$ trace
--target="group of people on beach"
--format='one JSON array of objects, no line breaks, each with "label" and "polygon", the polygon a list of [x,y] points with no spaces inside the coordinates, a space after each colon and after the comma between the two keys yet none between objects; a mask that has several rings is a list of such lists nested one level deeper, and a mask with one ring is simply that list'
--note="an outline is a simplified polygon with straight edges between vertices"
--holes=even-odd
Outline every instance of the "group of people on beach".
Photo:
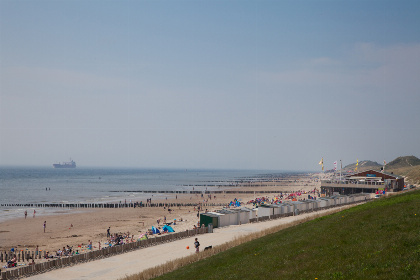
[{"label": "group of people on beach", "polygon": [[[25,219],[26,219],[28,214],[27,209],[26,211],[25,209],[24,214]],[[34,208],[33,214],[33,218],[35,218],[36,212],[36,211]]]},{"label": "group of people on beach", "polygon": [[[124,233],[117,233],[111,234],[110,230],[112,229],[109,226],[106,232],[107,237],[107,241],[105,244],[109,246],[121,245],[124,244],[134,242],[134,234],[130,236],[130,232]],[[99,240],[98,244],[98,248],[101,249],[101,243]],[[92,250],[92,246],[88,249]]]},{"label": "group of people on beach", "polygon": [[315,189],[311,191],[299,191],[287,193],[280,192],[279,194],[271,198],[267,197],[268,196],[262,197],[258,197],[254,199],[248,201],[247,204],[251,204],[255,207],[260,205],[263,204],[277,204],[281,203],[285,201],[295,201],[299,199],[300,200],[304,200],[306,199],[303,195],[307,195],[307,199],[311,199],[315,199],[320,196],[320,194],[317,189]]},{"label": "group of people on beach", "polygon": [[[56,252],[55,257],[59,258],[62,257],[69,256],[73,255],[73,248],[68,245],[66,246],[68,247],[63,247],[62,249],[58,249]],[[47,250],[47,255],[49,255],[49,253]],[[53,257],[55,256],[51,256],[49,257]]]}]

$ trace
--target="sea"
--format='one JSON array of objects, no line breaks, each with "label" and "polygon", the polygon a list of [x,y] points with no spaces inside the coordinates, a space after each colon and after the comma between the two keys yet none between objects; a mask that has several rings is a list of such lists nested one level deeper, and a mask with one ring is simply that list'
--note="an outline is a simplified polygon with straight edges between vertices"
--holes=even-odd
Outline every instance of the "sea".
[{"label": "sea", "polygon": [[163,196],[168,196],[168,194],[145,193],[141,191],[186,191],[190,190],[203,191],[214,187],[223,188],[235,185],[240,182],[256,180],[272,176],[287,176],[286,172],[279,172],[260,170],[210,170],[176,169],[141,169],[119,168],[86,168],[58,169],[43,167],[0,167],[0,222],[18,217],[24,217],[23,212],[27,211],[30,218],[35,210],[38,215],[50,215],[60,213],[67,213],[77,211],[73,209],[17,207],[1,206],[2,204],[61,203],[101,203],[126,201],[131,202],[146,202],[147,198]]}]

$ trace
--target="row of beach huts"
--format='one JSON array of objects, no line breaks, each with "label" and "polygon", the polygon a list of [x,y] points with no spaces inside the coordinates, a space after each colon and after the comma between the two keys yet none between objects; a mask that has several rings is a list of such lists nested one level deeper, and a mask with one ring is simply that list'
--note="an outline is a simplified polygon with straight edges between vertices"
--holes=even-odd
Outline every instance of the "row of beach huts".
[{"label": "row of beach huts", "polygon": [[277,204],[264,204],[260,205],[256,208],[239,207],[233,208],[226,208],[213,212],[209,212],[200,214],[200,224],[206,226],[212,224],[213,228],[223,227],[233,225],[237,225],[277,218],[291,216],[309,212],[316,211],[349,204],[359,203],[365,201],[371,200],[371,194],[365,193],[357,193],[359,194],[343,195],[339,195],[328,197],[321,197],[316,199],[312,199],[293,201],[287,201]]}]

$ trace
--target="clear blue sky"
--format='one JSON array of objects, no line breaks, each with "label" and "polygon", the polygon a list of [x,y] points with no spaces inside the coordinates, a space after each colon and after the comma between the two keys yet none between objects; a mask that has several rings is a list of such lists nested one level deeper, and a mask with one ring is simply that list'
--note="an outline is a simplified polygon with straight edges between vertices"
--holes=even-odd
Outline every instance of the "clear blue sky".
[{"label": "clear blue sky", "polygon": [[318,163],[322,156],[327,169],[332,168],[333,161],[342,159],[345,165],[359,160],[390,161],[401,155],[420,155],[420,1],[244,1],[75,1],[12,1],[0,0],[0,165],[32,165],[47,166],[72,157],[79,166],[259,169],[288,170],[319,170]]}]

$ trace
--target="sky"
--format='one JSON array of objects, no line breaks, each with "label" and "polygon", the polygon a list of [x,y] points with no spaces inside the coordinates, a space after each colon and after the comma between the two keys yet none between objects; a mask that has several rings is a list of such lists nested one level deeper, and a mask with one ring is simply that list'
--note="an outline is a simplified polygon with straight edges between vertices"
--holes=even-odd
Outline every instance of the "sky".
[{"label": "sky", "polygon": [[319,171],[321,156],[326,169],[332,169],[334,160],[342,160],[343,166],[360,160],[390,161],[400,156],[420,154],[420,1],[355,0],[351,1],[286,0],[274,1],[257,0],[191,1],[170,0],[136,1],[91,0],[31,1],[0,0],[0,166],[51,166],[55,163],[74,159],[79,167],[184,168]]}]

